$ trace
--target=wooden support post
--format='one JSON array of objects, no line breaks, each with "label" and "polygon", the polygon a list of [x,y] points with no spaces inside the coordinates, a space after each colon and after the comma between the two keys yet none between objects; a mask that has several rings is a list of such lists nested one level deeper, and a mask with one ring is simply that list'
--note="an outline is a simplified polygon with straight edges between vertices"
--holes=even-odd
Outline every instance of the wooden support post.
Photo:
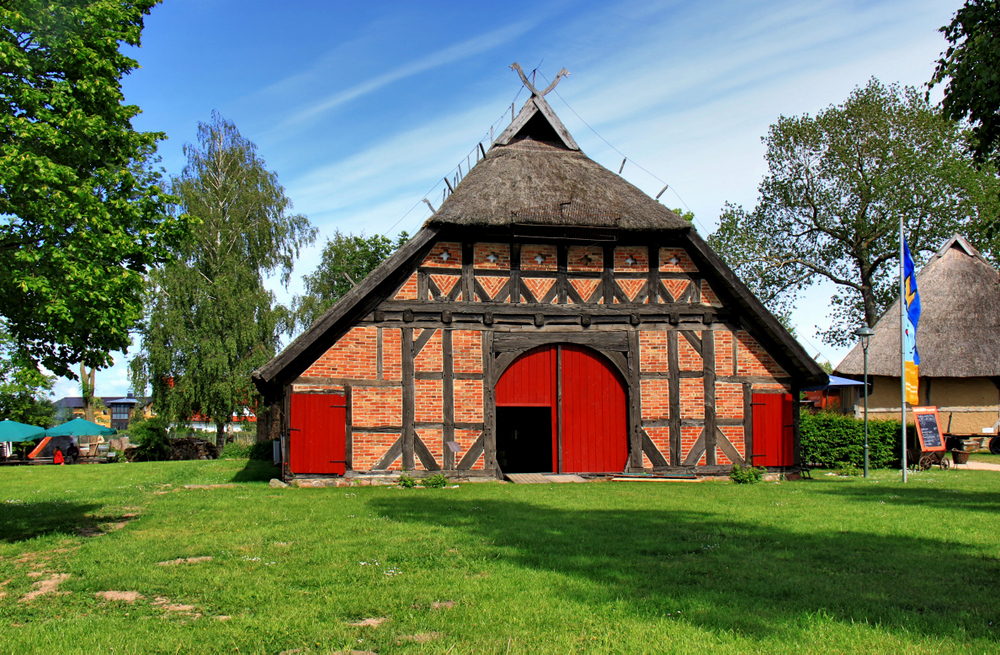
[{"label": "wooden support post", "polygon": [[641,423],[641,392],[639,335],[637,330],[630,330],[628,334],[629,348],[628,352],[629,376],[629,390],[628,394],[629,406],[629,467],[634,470],[639,470],[643,469]]},{"label": "wooden support post", "polygon": [[345,404],[346,408],[345,415],[346,422],[345,429],[345,467],[347,471],[353,470],[353,424],[352,401],[352,387],[349,385],[345,385]]},{"label": "wooden support post", "polygon": [[376,380],[384,380],[384,366],[383,343],[383,327],[377,327],[377,336],[376,371]]},{"label": "wooden support post", "polygon": [[446,471],[455,469],[454,454],[447,444],[454,440],[455,427],[454,422],[454,377],[453,354],[453,336],[451,330],[442,330],[443,388],[443,416],[442,441],[443,467]]},{"label": "wooden support post", "polygon": [[648,304],[658,304],[660,300],[659,253],[659,245],[654,243],[648,246],[648,256],[649,266],[647,288]]},{"label": "wooden support post", "polygon": [[483,425],[484,447],[484,465],[487,470],[498,470],[497,462],[495,388],[496,382],[495,360],[493,354],[493,331],[485,331],[483,335]]},{"label": "wooden support post", "polygon": [[402,465],[407,470],[413,470],[415,466],[414,453],[415,386],[414,377],[413,328],[409,327],[402,328],[401,359],[402,387]]},{"label": "wooden support post", "polygon": [[750,466],[754,466],[753,453],[753,418],[752,395],[752,384],[747,382],[742,383],[743,395],[743,421],[744,447],[745,451],[744,456],[745,460]]},{"label": "wooden support post", "polygon": [[801,445],[800,418],[800,390],[798,384],[793,382],[791,387],[792,403],[792,425],[793,447],[793,460],[794,466],[801,467]]},{"label": "wooden support post", "polygon": [[512,303],[521,303],[521,245],[518,241],[510,244],[510,264],[511,268],[510,275],[510,291]]},{"label": "wooden support post", "polygon": [[474,295],[474,276],[473,272],[474,258],[474,244],[471,242],[463,242],[462,247],[462,278],[461,282],[462,296],[462,302],[472,302],[475,300]]},{"label": "wooden support post", "polygon": [[601,281],[603,292],[603,304],[614,304],[614,299],[615,295],[614,290],[614,245],[603,245],[603,268]]},{"label": "wooden support post", "polygon": [[568,246],[559,244],[557,247],[557,300],[558,304],[565,305],[568,301],[568,288],[569,284],[567,275],[568,269]]},{"label": "wooden support post", "polygon": [[563,402],[562,404],[563,391],[562,345],[557,343],[557,380],[556,384],[557,394],[556,419],[557,430],[556,441],[557,460],[556,467],[556,472],[560,474],[563,472]]},{"label": "wooden support post", "polygon": [[667,332],[668,354],[668,369],[669,383],[668,387],[669,399],[669,460],[671,466],[681,466],[681,436],[679,351],[678,332],[675,328]]},{"label": "wooden support post", "polygon": [[426,273],[418,271],[417,274],[417,296],[419,300],[424,301],[428,300],[429,296],[428,283],[428,276]]},{"label": "wooden support post", "polygon": [[703,362],[704,402],[705,406],[704,413],[706,460],[706,466],[715,466],[717,462],[716,406],[715,389],[716,376],[715,365],[715,343],[713,330],[704,330],[701,335]]}]

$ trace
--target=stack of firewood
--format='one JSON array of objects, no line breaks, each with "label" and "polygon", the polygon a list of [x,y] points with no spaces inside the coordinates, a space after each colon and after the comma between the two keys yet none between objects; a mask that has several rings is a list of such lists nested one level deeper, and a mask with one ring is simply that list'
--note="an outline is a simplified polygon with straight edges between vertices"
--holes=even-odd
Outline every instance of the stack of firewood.
[{"label": "stack of firewood", "polygon": [[214,443],[193,437],[186,437],[171,441],[171,450],[168,460],[183,460],[218,459],[218,451]]}]

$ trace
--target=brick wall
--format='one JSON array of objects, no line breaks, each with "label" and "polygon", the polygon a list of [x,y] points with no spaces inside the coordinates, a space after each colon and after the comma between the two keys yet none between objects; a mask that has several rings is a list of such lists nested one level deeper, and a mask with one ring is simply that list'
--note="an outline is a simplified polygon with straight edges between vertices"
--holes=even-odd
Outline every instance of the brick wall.
[{"label": "brick wall", "polygon": [[[355,431],[353,435],[353,470],[371,470],[374,466],[385,453],[400,437],[400,433],[370,433]],[[398,470],[402,458],[398,458],[388,468]]]},{"label": "brick wall", "polygon": [[[649,270],[649,262],[648,249],[643,246],[628,246],[624,247],[616,247],[614,251],[614,270],[617,272],[645,272]],[[634,262],[630,264],[627,262],[630,258]]]},{"label": "brick wall", "polygon": [[[740,455],[746,459],[747,455],[745,448],[745,444],[742,426],[722,426],[718,429],[723,432]],[[717,449],[717,463],[721,465],[728,465],[733,463],[729,459],[722,451],[721,449]]]},{"label": "brick wall", "polygon": [[640,359],[640,369],[641,373],[657,372],[657,373],[669,371],[668,346],[668,333],[663,331],[639,331]]},{"label": "brick wall", "polygon": [[[421,349],[414,360],[414,370],[420,372],[439,372],[443,371],[442,347],[442,335],[441,330],[435,330],[430,338]],[[413,330],[414,342],[422,335],[423,330]]]},{"label": "brick wall", "polygon": [[481,331],[463,330],[454,330],[452,334],[453,348],[453,364],[455,373],[482,373],[482,335]]},{"label": "brick wall", "polygon": [[441,422],[443,418],[443,406],[442,402],[443,396],[443,382],[439,380],[415,380],[415,420],[419,422]]},{"label": "brick wall", "polygon": [[479,380],[454,380],[455,422],[474,423],[483,421],[483,383]]},{"label": "brick wall", "polygon": [[[455,440],[459,445],[459,450],[455,455],[456,466],[461,460],[465,454],[480,436],[481,432],[477,430],[455,430]],[[484,456],[480,455],[476,462],[471,468],[475,470],[483,470],[485,467]]]},{"label": "brick wall", "polygon": [[[532,244],[524,244],[521,249],[521,266],[522,270],[540,271],[557,271],[557,255],[555,246],[551,245]],[[540,263],[537,259],[540,255],[543,259]]]},{"label": "brick wall", "polygon": [[692,378],[680,378],[680,394],[681,418],[704,419],[705,402],[704,399],[704,383],[702,379]]},{"label": "brick wall", "polygon": [[746,331],[741,330],[737,332],[738,344],[738,375],[784,377],[788,375],[773,359]]},{"label": "brick wall", "polygon": [[402,388],[366,387],[357,387],[352,390],[352,407],[353,425],[362,427],[391,426],[400,426],[402,422]]},{"label": "brick wall", "polygon": [[[443,434],[441,430],[437,429],[417,429],[416,433],[437,461],[439,465],[443,462]],[[426,470],[419,457],[415,456],[415,470]]]},{"label": "brick wall", "polygon": [[716,374],[722,376],[730,376],[734,375],[733,362],[733,333],[728,330],[713,331],[715,343]]},{"label": "brick wall", "polygon": [[[702,371],[704,367],[703,359],[686,338],[682,335],[678,334],[678,361],[680,370],[685,371]],[[700,332],[695,334],[700,336]]]},{"label": "brick wall", "polygon": [[400,381],[402,377],[401,346],[402,340],[402,330],[397,328],[383,328],[383,380]]},{"label": "brick wall", "polygon": [[376,376],[377,338],[377,327],[354,327],[302,374],[306,377],[331,377],[375,380]]},{"label": "brick wall", "polygon": [[665,379],[647,379],[641,381],[641,416],[643,420],[669,419],[669,381]]},{"label": "brick wall", "polygon": [[474,246],[474,268],[479,269],[510,270],[510,249],[508,244],[494,243],[476,243]]},{"label": "brick wall", "polygon": [[738,383],[729,383],[716,381],[716,413],[717,417],[722,418],[743,419],[743,395],[742,384]]}]

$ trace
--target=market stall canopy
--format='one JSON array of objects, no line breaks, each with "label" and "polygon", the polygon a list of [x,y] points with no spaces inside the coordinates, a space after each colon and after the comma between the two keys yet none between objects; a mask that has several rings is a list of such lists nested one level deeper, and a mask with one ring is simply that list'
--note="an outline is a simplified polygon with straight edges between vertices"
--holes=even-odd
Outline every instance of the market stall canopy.
[{"label": "market stall canopy", "polygon": [[100,425],[82,418],[75,418],[75,419],[45,431],[45,435],[50,437],[59,436],[70,436],[74,437],[99,435],[104,436],[117,434],[117,430]]},{"label": "market stall canopy", "polygon": [[37,426],[25,424],[5,419],[0,424],[0,442],[20,442],[32,440],[45,435],[45,429]]},{"label": "market stall canopy", "polygon": [[862,386],[865,384],[861,381],[853,380],[833,375],[829,375],[829,383],[826,385],[813,386],[801,389],[804,391],[814,391],[853,386]]}]

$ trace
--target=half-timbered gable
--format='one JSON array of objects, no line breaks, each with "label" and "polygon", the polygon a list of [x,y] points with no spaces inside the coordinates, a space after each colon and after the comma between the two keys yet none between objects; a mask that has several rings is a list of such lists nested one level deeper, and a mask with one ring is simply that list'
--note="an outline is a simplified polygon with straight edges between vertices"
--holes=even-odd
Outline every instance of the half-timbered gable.
[{"label": "half-timbered gable", "polygon": [[286,476],[408,469],[467,474],[539,471],[612,473],[647,470],[719,471],[750,462],[778,467],[796,465],[797,390],[826,376],[687,223],[618,176],[585,157],[539,93],[534,93],[520,114],[414,237],[273,360],[254,374],[255,382],[278,412],[283,442],[289,453],[308,451],[314,462],[286,456]]}]

